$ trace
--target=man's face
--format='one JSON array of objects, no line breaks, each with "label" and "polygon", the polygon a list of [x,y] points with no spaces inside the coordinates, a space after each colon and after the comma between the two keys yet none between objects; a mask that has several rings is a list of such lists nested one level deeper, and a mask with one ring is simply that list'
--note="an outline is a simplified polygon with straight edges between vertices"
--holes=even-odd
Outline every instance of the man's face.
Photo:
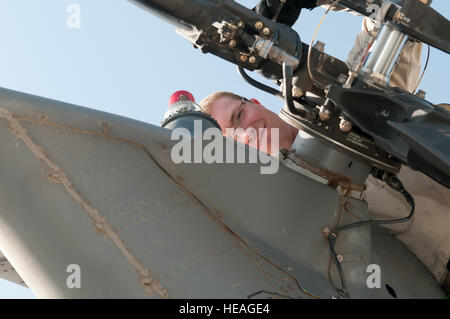
[{"label": "man's face", "polygon": [[[252,128],[259,132],[260,128],[267,128],[267,136],[264,134],[256,136],[257,140],[257,147],[261,148],[261,143],[267,143],[267,152],[273,155],[279,150],[271,149],[272,128],[278,128],[279,136],[278,146],[289,150],[298,132],[297,129],[280,119],[278,115],[262,106],[247,100],[244,104],[241,100],[230,97],[221,97],[212,104],[210,110],[211,116],[218,122],[222,129],[223,134],[227,137],[226,128],[235,128],[236,122],[238,128],[245,130]],[[237,129],[234,138],[241,140],[240,134],[244,134]],[[246,135],[245,143],[256,147]]]}]

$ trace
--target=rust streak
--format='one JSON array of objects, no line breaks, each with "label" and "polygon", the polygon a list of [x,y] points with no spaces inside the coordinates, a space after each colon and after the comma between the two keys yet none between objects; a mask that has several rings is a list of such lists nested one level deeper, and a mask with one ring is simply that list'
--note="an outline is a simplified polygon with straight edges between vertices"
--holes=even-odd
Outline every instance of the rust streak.
[{"label": "rust streak", "polygon": [[[134,145],[143,150],[162,171],[181,188],[180,194],[181,192],[196,200],[198,205],[202,207],[208,216],[209,216],[225,229],[228,232],[242,245],[253,251],[258,256],[277,269],[285,274],[293,280],[300,291],[309,297],[315,299],[319,299],[319,297],[314,295],[303,289],[295,277],[268,258],[259,253],[257,247],[251,247],[246,241],[233,231],[208,209],[209,208],[182,184],[183,180],[182,176],[172,177],[166,170],[147,149],[145,146],[137,142],[122,138],[112,136],[112,135],[98,133],[83,129],[76,128],[48,121],[45,117],[38,120],[14,115],[10,115],[16,119],[55,127],[64,129],[68,129],[76,132],[101,137]],[[214,252],[210,254],[213,256]],[[155,217],[152,213],[152,217]],[[179,272],[176,269],[175,272]]]},{"label": "rust streak", "polygon": [[356,191],[360,193],[364,190],[364,185],[357,184],[347,177],[338,173],[317,167],[308,162],[297,154],[293,153],[288,150],[282,149],[280,152],[286,157],[293,161],[294,163],[318,176],[328,180],[328,185],[334,188],[340,186],[346,189],[352,190]]},{"label": "rust streak", "polygon": [[36,158],[42,161],[50,170],[50,172],[47,177],[51,176],[52,180],[58,180],[66,189],[72,198],[81,205],[83,209],[87,212],[94,222],[97,230],[101,230],[116,246],[125,257],[139,273],[141,277],[141,284],[145,285],[145,290],[147,294],[152,294],[155,290],[162,298],[169,298],[168,291],[162,287],[158,279],[153,278],[150,274],[149,270],[145,268],[139,260],[135,258],[125,246],[121,239],[114,230],[110,227],[105,218],[100,215],[99,212],[88,204],[75,189],[64,171],[45,154],[42,148],[37,145],[29,136],[26,129],[20,125],[18,119],[5,109],[0,108],[0,118],[4,118],[8,122],[10,130],[15,134],[17,138],[23,141]]}]

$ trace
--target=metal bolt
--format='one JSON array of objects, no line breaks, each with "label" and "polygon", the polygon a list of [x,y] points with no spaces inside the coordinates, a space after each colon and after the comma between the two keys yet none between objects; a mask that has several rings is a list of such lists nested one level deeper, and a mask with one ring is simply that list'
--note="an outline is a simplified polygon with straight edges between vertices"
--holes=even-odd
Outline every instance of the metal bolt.
[{"label": "metal bolt", "polygon": [[246,62],[247,60],[247,56],[243,54],[241,56],[240,54],[240,59],[242,62]]},{"label": "metal bolt", "polygon": [[426,97],[426,92],[422,90],[419,90],[415,95],[420,98],[425,99]]},{"label": "metal bolt", "polygon": [[404,22],[408,23],[410,22],[410,18],[406,17],[404,13],[399,11],[397,11],[394,16],[394,19],[393,20],[397,22],[397,21],[400,22]]},{"label": "metal bolt", "polygon": [[327,98],[323,105],[322,104],[319,108],[319,116],[322,121],[326,121],[330,119],[331,117],[331,113],[333,106],[333,102],[328,98]]},{"label": "metal bolt", "polygon": [[265,35],[269,35],[270,33],[270,29],[266,27],[264,27],[262,31],[263,34]]},{"label": "metal bolt", "polygon": [[330,119],[331,117],[331,113],[325,105],[322,105],[319,110],[319,116],[322,121],[326,121]]},{"label": "metal bolt", "polygon": [[254,56],[250,56],[249,58],[249,62],[252,64],[256,62],[256,58]]},{"label": "metal bolt", "polygon": [[341,255],[337,255],[337,260],[338,258],[339,262],[342,262],[343,260],[343,256]]},{"label": "metal bolt", "polygon": [[235,47],[236,45],[236,41],[232,39],[231,41],[230,39],[229,46],[231,47]]},{"label": "metal bolt", "polygon": [[324,236],[327,237],[332,233],[332,229],[331,231],[330,227],[326,226],[328,227],[324,227],[321,231]]},{"label": "metal bolt", "polygon": [[259,30],[263,28],[263,23],[261,21],[257,21],[255,24],[255,28]]},{"label": "metal bolt", "polygon": [[353,125],[352,123],[344,118],[341,118],[341,120],[339,126],[340,130],[343,132],[348,132],[352,129]]},{"label": "metal bolt", "polygon": [[293,96],[299,98],[303,96],[304,94],[304,92],[299,88],[294,86],[292,90],[292,92]]},{"label": "metal bolt", "polygon": [[324,52],[325,47],[325,43],[321,42],[322,41],[317,41],[315,45],[313,46],[315,50],[316,49],[321,52]]},{"label": "metal bolt", "polygon": [[347,81],[348,77],[348,76],[344,74],[340,74],[337,79],[341,84],[343,84]]}]

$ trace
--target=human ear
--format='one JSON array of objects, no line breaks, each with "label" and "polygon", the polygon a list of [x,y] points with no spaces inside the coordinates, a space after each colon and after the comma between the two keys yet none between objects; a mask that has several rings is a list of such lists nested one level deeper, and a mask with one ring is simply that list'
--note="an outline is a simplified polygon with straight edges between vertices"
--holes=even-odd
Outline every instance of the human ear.
[{"label": "human ear", "polygon": [[253,98],[252,99],[251,97],[250,102],[260,105],[262,104],[257,100],[258,99]]}]

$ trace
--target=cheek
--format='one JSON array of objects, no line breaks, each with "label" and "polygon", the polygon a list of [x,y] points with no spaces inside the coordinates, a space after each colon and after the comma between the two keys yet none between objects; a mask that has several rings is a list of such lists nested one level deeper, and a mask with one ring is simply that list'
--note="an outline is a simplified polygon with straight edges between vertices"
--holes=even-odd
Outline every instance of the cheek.
[{"label": "cheek", "polygon": [[257,126],[258,123],[263,121],[266,122],[267,122],[265,114],[266,113],[257,107],[250,107],[252,108],[248,108],[247,113],[245,116],[246,122],[251,126]]},{"label": "cheek", "polygon": [[281,119],[274,113],[268,110],[264,110],[263,114],[260,115],[262,115],[261,118],[265,122],[267,127],[280,128],[280,121]]}]

